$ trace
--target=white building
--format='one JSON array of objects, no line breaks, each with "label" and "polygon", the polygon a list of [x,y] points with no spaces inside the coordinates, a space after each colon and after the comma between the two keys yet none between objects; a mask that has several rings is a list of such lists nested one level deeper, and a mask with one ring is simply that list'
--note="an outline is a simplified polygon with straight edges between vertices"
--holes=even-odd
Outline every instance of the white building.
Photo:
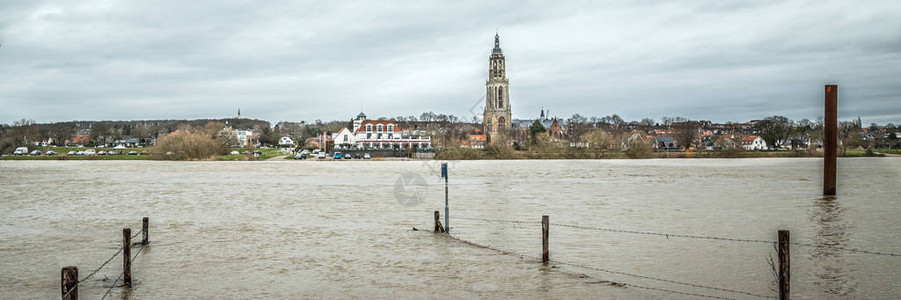
[{"label": "white building", "polygon": [[742,147],[746,150],[767,150],[767,144],[761,137],[752,135],[742,138],[741,143]]},{"label": "white building", "polygon": [[246,147],[251,144],[251,140],[253,136],[253,131],[249,130],[236,129],[235,131],[238,144],[242,147]]},{"label": "white building", "polygon": [[344,128],[331,136],[335,146],[340,149],[404,149],[408,147],[415,149],[420,148],[431,148],[431,137],[426,135],[422,135],[418,132],[413,132],[399,128],[395,121],[387,120],[366,120],[365,114],[361,113],[353,120],[353,129]]}]

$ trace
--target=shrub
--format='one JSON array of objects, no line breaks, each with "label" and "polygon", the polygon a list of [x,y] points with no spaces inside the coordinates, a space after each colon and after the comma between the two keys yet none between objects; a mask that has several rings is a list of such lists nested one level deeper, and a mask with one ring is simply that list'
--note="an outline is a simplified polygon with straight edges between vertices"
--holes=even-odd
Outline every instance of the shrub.
[{"label": "shrub", "polygon": [[207,159],[213,156],[226,154],[227,149],[219,141],[208,135],[200,133],[193,133],[185,131],[177,131],[164,136],[158,140],[153,152],[161,159],[172,160],[190,160]]}]

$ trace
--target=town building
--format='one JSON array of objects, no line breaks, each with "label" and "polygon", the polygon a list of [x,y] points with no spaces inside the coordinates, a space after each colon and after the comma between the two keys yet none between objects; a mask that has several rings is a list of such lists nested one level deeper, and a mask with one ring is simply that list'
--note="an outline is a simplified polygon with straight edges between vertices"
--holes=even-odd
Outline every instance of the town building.
[{"label": "town building", "polygon": [[509,82],[505,73],[505,58],[502,50],[499,45],[499,35],[495,35],[495,44],[489,59],[489,75],[486,84],[486,100],[483,117],[483,131],[487,136],[488,141],[492,142],[498,138],[502,134],[506,134],[512,126],[512,112],[510,104],[509,89]]},{"label": "town building", "polygon": [[334,144],[337,149],[356,149],[360,150],[379,149],[392,149],[399,150],[408,148],[417,149],[432,148],[431,137],[420,131],[403,129],[399,127],[395,121],[391,120],[367,120],[366,115],[361,112],[353,121],[353,126],[351,129],[343,128],[338,132],[333,134],[331,138]]}]

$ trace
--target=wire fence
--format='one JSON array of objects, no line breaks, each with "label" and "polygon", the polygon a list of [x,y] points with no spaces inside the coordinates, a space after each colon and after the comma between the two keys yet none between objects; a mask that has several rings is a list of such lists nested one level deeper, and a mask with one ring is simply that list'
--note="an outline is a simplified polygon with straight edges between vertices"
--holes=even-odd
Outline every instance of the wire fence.
[{"label": "wire fence", "polygon": [[[122,239],[129,243],[127,246],[119,247],[117,251],[89,274],[80,279],[76,278],[74,282],[67,282],[66,278],[62,278],[61,286],[67,291],[62,295],[62,299],[66,299],[77,298],[77,290],[82,283],[94,277],[100,271],[106,267],[110,262],[121,254],[128,248],[132,247],[130,240],[143,234],[147,234],[148,226],[147,228],[148,218],[143,218],[143,228],[133,235],[128,236],[128,239]],[[137,251],[128,261],[129,265],[136,260],[138,256],[145,248],[148,242],[147,240],[142,240],[140,243],[141,247]],[[126,273],[125,267],[123,270],[117,277],[103,296],[105,299],[109,294],[114,286],[116,287],[120,278]],[[66,269],[72,267],[63,268],[64,277],[65,277]],[[124,232],[131,229],[124,229],[123,232]],[[75,271],[77,274],[77,269]]]},{"label": "wire fence", "polygon": [[[702,288],[724,292],[729,292],[762,298],[770,298],[774,299],[777,297],[759,295],[747,292],[735,290],[682,282],[678,281],[639,275],[586,266],[555,260],[551,260],[552,263],[574,267],[606,272],[619,275],[633,276],[639,278],[689,286],[691,287]],[[457,236],[449,235],[448,237],[462,243],[499,252],[499,253],[523,259],[532,259],[538,261],[542,260],[539,257],[522,253],[513,250],[502,248],[488,244],[483,244],[463,239]],[[610,284],[627,287],[633,287],[641,289],[652,290],[690,296],[714,299],[737,299],[726,297],[688,292],[662,288],[646,286],[633,283],[609,282]]]},{"label": "wire fence", "polygon": [[[517,228],[521,225],[543,225],[545,231],[548,226],[607,232],[641,235],[669,238],[681,238],[745,243],[768,244],[777,248],[779,241],[743,238],[701,235],[701,234],[670,233],[586,226],[558,223],[544,222],[532,221],[459,217],[451,217],[454,219],[485,222],[491,224],[510,224]],[[543,261],[550,263],[606,273],[614,275],[631,277],[642,280],[653,281],[666,284],[680,285],[688,288],[703,289],[716,293],[729,293],[734,296],[751,297],[767,299],[777,299],[778,297],[739,290],[670,279],[578,264],[565,261],[548,259],[545,253]],[[807,247],[822,247],[857,253],[884,256],[901,256],[895,253],[811,243],[790,242],[780,236],[780,240],[785,244]],[[734,299],[729,297],[677,290],[631,283],[621,283],[622,285],[643,289],[696,297],[715,299]],[[482,244],[466,240],[456,236],[449,237],[464,243],[496,251],[505,254],[518,257],[523,259],[527,258],[542,261],[542,258],[495,246]]]},{"label": "wire fence", "polygon": [[[104,299],[111,294],[112,289],[117,286],[118,283],[120,278],[125,274],[125,273],[124,269],[122,273],[121,271],[119,274],[104,294],[101,299],[102,300]],[[131,262],[134,262],[143,249],[147,246],[146,245],[142,245],[131,259]]]},{"label": "wire fence", "polygon": [[[654,236],[669,238],[679,238],[711,240],[735,242],[756,243],[770,244],[774,245],[779,242],[770,240],[709,236],[692,234],[670,233],[619,229],[556,223],[551,222],[550,225],[569,228],[598,231],[630,234]],[[850,252],[875,255],[884,256],[901,256],[901,254],[888,252],[844,247],[822,244],[791,242],[792,245],[807,247],[821,247]],[[505,220],[479,218],[451,217],[455,219],[478,221],[482,221],[490,223],[531,224],[541,224],[541,222],[533,221]]]}]

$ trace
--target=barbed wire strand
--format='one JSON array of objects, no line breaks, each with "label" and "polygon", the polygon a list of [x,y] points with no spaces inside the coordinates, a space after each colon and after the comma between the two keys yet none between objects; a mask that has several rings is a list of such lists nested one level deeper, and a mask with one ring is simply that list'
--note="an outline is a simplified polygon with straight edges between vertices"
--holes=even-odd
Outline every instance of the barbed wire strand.
[{"label": "barbed wire strand", "polygon": [[[760,295],[737,290],[721,288],[671,280],[616,271],[600,268],[576,265],[576,264],[554,260],[549,261],[553,263],[594,270],[618,275],[622,275],[674,284],[684,285],[692,287],[714,290],[724,292],[728,292],[761,298],[771,298],[775,299],[776,297]],[[490,245],[482,244],[467,240],[451,235],[450,238],[463,243],[499,252],[503,254],[521,258],[522,259],[528,258],[540,261],[540,257],[520,253],[512,250],[504,249]],[[637,285],[624,283],[624,285],[651,290],[670,292],[678,294],[716,299],[734,299],[729,298],[678,291]]]},{"label": "barbed wire strand", "polygon": [[110,295],[112,289],[115,287],[119,280],[124,274],[124,269],[116,278],[112,284],[105,293],[101,299],[102,300],[103,300],[109,295]]},{"label": "barbed wire strand", "polygon": [[91,278],[122,252],[124,248],[120,248],[117,252],[89,274],[82,279],[78,280],[73,287],[73,288],[68,290],[66,294],[64,294],[62,298],[66,298],[69,294],[75,290],[81,282],[86,281]]},{"label": "barbed wire strand", "polygon": [[601,268],[579,265],[572,263],[555,260],[550,260],[550,262],[574,267],[588,269],[617,275],[621,275],[656,281],[687,286],[693,287],[740,294],[761,298],[775,298],[777,297],[755,294],[748,292],[737,290],[703,285],[666,279],[647,276],[612,270]]},{"label": "barbed wire strand", "polygon": [[[556,223],[550,223],[550,225],[564,227],[579,229],[632,234],[659,236],[667,238],[683,238],[740,242],[755,243],[778,244],[778,241],[766,240],[720,237],[698,235],[665,233],[605,228]],[[792,245],[807,247],[822,247],[851,252],[884,256],[901,256],[901,254],[869,250],[808,243],[791,242]],[[534,224],[540,224],[540,222],[507,220],[497,220],[477,218],[453,217],[458,219],[467,220],[483,221],[491,223]]]},{"label": "barbed wire strand", "polygon": [[[106,298],[106,296],[110,295],[112,288],[116,287],[116,285],[121,277],[124,275],[124,269],[117,277],[113,283],[101,299],[102,300]],[[141,252],[146,246],[141,246],[132,258],[131,261],[133,263]]]}]

